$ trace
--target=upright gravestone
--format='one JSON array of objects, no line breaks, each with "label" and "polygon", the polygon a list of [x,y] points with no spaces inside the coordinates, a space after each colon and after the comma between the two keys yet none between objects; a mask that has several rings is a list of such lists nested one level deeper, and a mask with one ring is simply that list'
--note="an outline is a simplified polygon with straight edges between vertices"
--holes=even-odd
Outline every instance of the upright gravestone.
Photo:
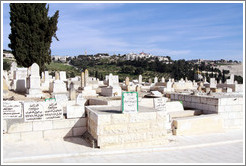
[{"label": "upright gravestone", "polygon": [[163,76],[161,79],[162,84],[163,83],[165,82],[165,78]]},{"label": "upright gravestone", "polygon": [[39,72],[39,68],[38,64],[34,63],[30,68],[30,74],[27,78],[27,95],[25,96],[30,97],[32,97],[39,98],[43,96],[40,86],[40,79]]},{"label": "upright gravestone", "polygon": [[14,72],[17,68],[17,63],[16,62],[12,62],[11,65],[9,75],[9,79],[14,79]]},{"label": "upright gravestone", "polygon": [[142,75],[139,75],[139,78],[138,83],[141,84],[142,84]]},{"label": "upright gravestone", "polygon": [[17,92],[26,92],[26,87],[27,81],[26,83],[27,73],[27,68],[17,68],[14,72],[14,78],[13,82],[12,87],[11,89],[15,90]]},{"label": "upright gravestone", "polygon": [[60,71],[59,76],[60,76],[60,80],[65,81],[67,80],[66,75],[66,71]]},{"label": "upright gravestone", "polygon": [[3,112],[2,116],[3,114],[3,119],[18,119],[23,118],[23,114],[22,105],[19,101],[3,101],[3,107],[2,112]]},{"label": "upright gravestone", "polygon": [[79,105],[85,106],[84,105],[86,101],[86,100],[80,92],[77,96],[76,100],[76,104]]},{"label": "upright gravestone", "polygon": [[74,84],[73,81],[70,85],[69,94],[70,100],[75,100],[76,98],[76,91],[74,87]]},{"label": "upright gravestone", "polygon": [[87,69],[85,69],[85,81],[84,85],[85,87],[89,85],[88,84],[89,80],[88,81],[89,77],[89,73]]},{"label": "upright gravestone", "polygon": [[156,76],[154,79],[154,83],[157,83],[158,82],[158,78]]},{"label": "upright gravestone", "polygon": [[160,98],[153,98],[154,106],[154,108],[160,111],[166,111],[166,104],[167,98],[162,97]]},{"label": "upright gravestone", "polygon": [[138,93],[136,92],[122,92],[121,108],[122,112],[125,113],[134,113],[138,112]]},{"label": "upright gravestone", "polygon": [[40,103],[42,102],[29,102],[31,103],[25,102],[24,105],[24,120],[27,121],[37,121],[44,120],[44,108],[42,104]]},{"label": "upright gravestone", "polygon": [[46,120],[52,120],[63,119],[63,109],[61,105],[56,102],[50,101],[46,102],[45,101],[45,105],[44,118]]},{"label": "upright gravestone", "polygon": [[149,84],[153,83],[152,82],[151,78],[149,78]]},{"label": "upright gravestone", "polygon": [[84,88],[85,84],[85,76],[84,72],[81,72],[81,88]]},{"label": "upright gravestone", "polygon": [[129,77],[126,77],[125,80],[125,85],[128,86],[129,84]]},{"label": "upright gravestone", "polygon": [[55,73],[55,80],[60,80],[59,72],[57,70]]}]

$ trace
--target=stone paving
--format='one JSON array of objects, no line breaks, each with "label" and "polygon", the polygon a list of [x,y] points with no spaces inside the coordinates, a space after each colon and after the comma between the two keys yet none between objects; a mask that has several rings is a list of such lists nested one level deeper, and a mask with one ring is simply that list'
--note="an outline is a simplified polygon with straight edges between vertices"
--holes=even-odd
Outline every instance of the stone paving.
[{"label": "stone paving", "polygon": [[163,145],[158,147],[123,149],[107,149],[109,150],[94,149],[90,148],[81,138],[75,138],[63,140],[43,141],[35,142],[35,141],[27,143],[25,142],[20,142],[12,144],[3,144],[3,163],[78,163],[82,164],[91,163],[165,163],[163,164],[172,163],[245,163],[244,154],[244,133],[242,129],[238,129],[236,130],[230,130],[223,133],[210,134],[195,136],[170,136],[170,140],[173,140],[167,145]]}]

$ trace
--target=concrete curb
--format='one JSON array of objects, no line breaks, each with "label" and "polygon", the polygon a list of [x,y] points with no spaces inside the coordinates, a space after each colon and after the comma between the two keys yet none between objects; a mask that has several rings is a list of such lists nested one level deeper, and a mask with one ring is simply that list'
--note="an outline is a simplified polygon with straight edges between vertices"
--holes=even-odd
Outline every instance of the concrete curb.
[{"label": "concrete curb", "polygon": [[45,159],[56,158],[69,157],[86,156],[105,155],[109,155],[127,153],[146,152],[164,151],[173,150],[185,149],[194,148],[211,146],[227,144],[231,144],[236,143],[243,142],[242,138],[237,140],[225,141],[220,142],[208,143],[191,145],[187,145],[170,147],[164,147],[146,148],[132,149],[112,150],[104,150],[89,152],[85,152],[65,154],[58,154],[46,155],[42,155],[23,157],[15,157],[11,158],[3,159],[3,163],[19,162],[23,162],[29,160],[34,160]]}]

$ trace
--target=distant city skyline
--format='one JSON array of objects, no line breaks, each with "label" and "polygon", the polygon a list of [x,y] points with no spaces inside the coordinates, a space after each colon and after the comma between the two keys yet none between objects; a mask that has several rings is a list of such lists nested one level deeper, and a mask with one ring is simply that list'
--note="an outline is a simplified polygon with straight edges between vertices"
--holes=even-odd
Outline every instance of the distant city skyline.
[{"label": "distant city skyline", "polygon": [[[75,56],[86,53],[89,54],[103,53],[116,54],[126,54],[131,52],[138,53],[143,52],[152,54],[158,56],[170,56],[173,60],[182,59],[190,60],[193,59],[204,59],[217,60],[222,59],[243,61],[243,3],[146,3],[49,3],[49,15],[53,15],[57,9],[59,13],[57,36],[60,41],[53,40],[51,47],[52,55],[71,56]],[[9,3],[3,3],[3,49],[10,50],[8,46],[10,42],[8,38],[11,31],[10,26]]]}]

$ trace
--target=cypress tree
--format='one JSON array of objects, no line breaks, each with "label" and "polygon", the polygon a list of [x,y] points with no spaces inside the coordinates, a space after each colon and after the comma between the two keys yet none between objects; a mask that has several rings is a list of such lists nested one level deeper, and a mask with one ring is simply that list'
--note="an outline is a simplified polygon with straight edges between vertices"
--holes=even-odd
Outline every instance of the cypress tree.
[{"label": "cypress tree", "polygon": [[10,42],[9,46],[12,50],[12,51],[17,63],[22,66],[27,67],[31,66],[33,63],[37,63],[40,67],[40,71],[44,71],[44,64],[47,63],[49,64],[51,61],[51,53],[50,46],[52,41],[52,37],[55,37],[57,41],[58,39],[56,36],[57,26],[59,14],[59,11],[56,11],[54,15],[51,17],[48,16],[49,6],[44,3],[11,3],[10,6],[11,34],[9,36]]}]

